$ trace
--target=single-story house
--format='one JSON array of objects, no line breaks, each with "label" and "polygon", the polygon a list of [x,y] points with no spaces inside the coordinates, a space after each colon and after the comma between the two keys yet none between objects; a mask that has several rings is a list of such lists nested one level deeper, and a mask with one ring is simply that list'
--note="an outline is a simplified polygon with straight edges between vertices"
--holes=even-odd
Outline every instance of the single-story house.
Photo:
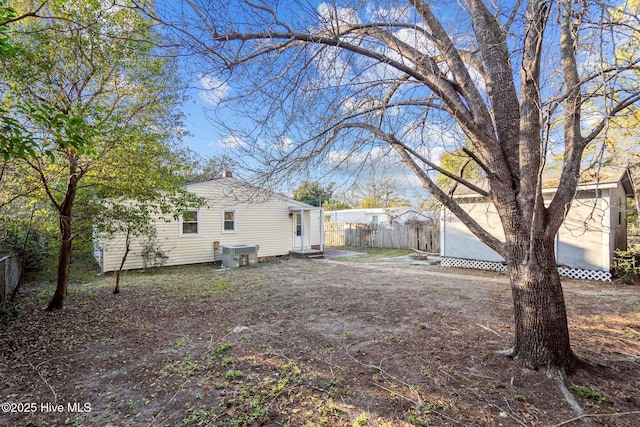
[{"label": "single-story house", "polygon": [[406,207],[398,208],[369,208],[351,209],[328,211],[324,212],[325,221],[335,223],[343,223],[378,224],[405,223],[410,221],[419,222],[430,222],[433,216],[433,212],[428,212]]},{"label": "single-story house", "polygon": [[[162,265],[180,265],[212,262],[221,260],[223,248],[248,246],[257,248],[257,258],[267,258],[293,254],[323,253],[324,239],[322,209],[249,184],[234,177],[227,171],[223,177],[209,181],[185,185],[187,190],[203,198],[207,206],[185,212],[179,219],[166,222],[160,219],[155,223],[157,248],[168,257]],[[125,249],[125,235],[119,235],[109,239],[98,237],[96,241],[96,257],[103,273],[118,270]],[[135,240],[123,269],[139,269],[144,267],[143,253],[144,239]]]},{"label": "single-story house", "polygon": [[[570,209],[556,236],[556,258],[560,274],[569,277],[599,280],[611,280],[611,271],[615,249],[626,249],[627,243],[626,199],[633,196],[633,186],[627,168],[609,167],[602,167],[597,173],[589,169],[581,175],[577,192]],[[482,242],[460,221],[444,207],[441,213],[441,254],[442,266],[476,268],[506,271],[502,257]],[[492,204],[483,200],[477,194],[463,191],[454,196],[462,207],[481,225],[498,238],[503,239],[504,235],[498,214]],[[548,203],[556,190],[558,177],[548,176],[543,179],[543,195]]]}]

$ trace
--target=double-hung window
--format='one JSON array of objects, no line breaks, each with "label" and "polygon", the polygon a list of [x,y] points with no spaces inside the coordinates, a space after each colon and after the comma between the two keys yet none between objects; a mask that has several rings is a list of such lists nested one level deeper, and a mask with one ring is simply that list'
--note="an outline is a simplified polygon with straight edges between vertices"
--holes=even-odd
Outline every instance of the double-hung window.
[{"label": "double-hung window", "polygon": [[197,210],[190,210],[184,212],[182,216],[181,227],[181,235],[191,235],[199,233],[199,216]]},{"label": "double-hung window", "polygon": [[236,211],[234,210],[227,210],[223,211],[223,227],[222,232],[228,233],[229,232],[235,232],[236,230]]}]

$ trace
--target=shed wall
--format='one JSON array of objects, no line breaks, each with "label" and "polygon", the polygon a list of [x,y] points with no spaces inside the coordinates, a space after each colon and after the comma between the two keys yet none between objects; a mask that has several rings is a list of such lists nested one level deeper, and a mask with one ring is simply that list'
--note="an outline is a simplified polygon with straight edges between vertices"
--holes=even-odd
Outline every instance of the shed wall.
[{"label": "shed wall", "polygon": [[[558,264],[578,269],[597,270],[610,270],[610,213],[608,195],[608,190],[603,190],[601,197],[596,199],[594,191],[581,191],[573,202],[566,218],[557,235],[556,254]],[[447,257],[497,262],[503,261],[502,257],[482,242],[461,222],[447,210],[443,216],[442,232],[443,236],[441,255]],[[460,204],[476,221],[500,240],[504,240],[504,233],[496,210],[491,204],[468,200]]]}]

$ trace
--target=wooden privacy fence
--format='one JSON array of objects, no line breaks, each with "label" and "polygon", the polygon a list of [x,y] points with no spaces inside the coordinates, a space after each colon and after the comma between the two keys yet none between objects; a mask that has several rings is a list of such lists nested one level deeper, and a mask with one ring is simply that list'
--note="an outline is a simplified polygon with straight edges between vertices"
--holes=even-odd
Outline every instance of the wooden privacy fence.
[{"label": "wooden privacy fence", "polygon": [[17,286],[20,276],[21,268],[20,259],[18,256],[0,256],[0,301],[5,301],[13,290]]},{"label": "wooden privacy fence", "polygon": [[421,222],[382,224],[371,223],[367,224],[357,223],[337,223],[329,222],[325,223],[325,245],[333,246],[373,247],[384,248],[407,249],[415,249],[427,252],[439,253],[440,247],[439,225],[437,221],[431,222]]}]

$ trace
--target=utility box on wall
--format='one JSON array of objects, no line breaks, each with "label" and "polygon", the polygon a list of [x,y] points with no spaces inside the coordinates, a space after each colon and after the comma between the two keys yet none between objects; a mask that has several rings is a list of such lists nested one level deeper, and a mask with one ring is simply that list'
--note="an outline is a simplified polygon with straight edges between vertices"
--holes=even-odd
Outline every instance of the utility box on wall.
[{"label": "utility box on wall", "polygon": [[222,263],[225,267],[234,268],[253,265],[257,264],[258,245],[233,245],[231,246],[222,246]]}]

